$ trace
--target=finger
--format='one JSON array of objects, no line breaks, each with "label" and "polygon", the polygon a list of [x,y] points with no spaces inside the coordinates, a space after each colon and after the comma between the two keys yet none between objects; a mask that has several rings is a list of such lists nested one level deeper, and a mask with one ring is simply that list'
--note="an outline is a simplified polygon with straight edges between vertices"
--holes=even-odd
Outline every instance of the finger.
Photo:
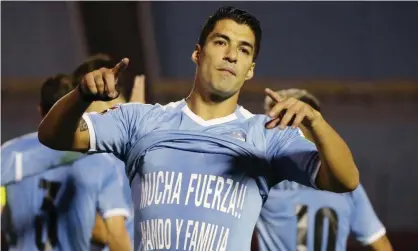
[{"label": "finger", "polygon": [[305,113],[301,112],[299,114],[298,112],[292,124],[292,128],[296,128],[299,127],[299,126],[305,117],[306,116]]},{"label": "finger", "polygon": [[[291,126],[296,118],[298,114],[303,114],[303,117],[305,117],[304,109],[303,108],[305,104],[296,100],[296,102],[286,110],[289,112],[289,115],[284,115],[280,126],[283,130],[286,126]],[[288,116],[293,115],[290,117]]]},{"label": "finger", "polygon": [[113,74],[115,75],[115,79],[117,79],[121,73],[125,70],[129,63],[129,59],[127,58],[123,58],[112,70]]},{"label": "finger", "polygon": [[94,73],[94,81],[95,81],[98,94],[101,95],[104,93],[104,84],[105,86],[102,75],[101,73]]},{"label": "finger", "polygon": [[283,113],[282,115],[284,115],[284,114],[283,110],[284,110],[288,108],[293,105],[297,101],[294,99],[285,99],[285,100],[273,106],[274,107],[270,110],[269,115],[271,117],[276,117],[280,116],[281,113]]},{"label": "finger", "polygon": [[270,89],[271,88],[266,88],[265,90],[265,94],[271,98],[273,100],[278,103],[279,102],[283,101],[284,98],[277,93]]},{"label": "finger", "polygon": [[295,116],[296,112],[294,109],[287,109],[287,110],[280,122],[279,127],[281,129],[285,129],[286,127],[293,118]]},{"label": "finger", "polygon": [[96,95],[98,91],[96,87],[96,84],[94,79],[94,75],[91,73],[87,73],[89,74],[86,74],[83,81],[88,90],[91,94]]},{"label": "finger", "polygon": [[280,122],[281,118],[276,118],[274,119],[273,119],[269,121],[265,124],[265,127],[268,129],[272,129],[276,127],[277,127]]},{"label": "finger", "polygon": [[104,72],[105,87],[106,91],[105,93],[107,96],[112,98],[115,97],[116,93],[115,88],[115,81],[114,74],[110,73],[111,72],[106,72],[105,74]]},{"label": "finger", "polygon": [[143,75],[137,75],[134,80],[134,84],[131,92],[131,96],[129,100],[129,102],[135,102],[144,103],[146,102],[145,97],[145,76]]}]

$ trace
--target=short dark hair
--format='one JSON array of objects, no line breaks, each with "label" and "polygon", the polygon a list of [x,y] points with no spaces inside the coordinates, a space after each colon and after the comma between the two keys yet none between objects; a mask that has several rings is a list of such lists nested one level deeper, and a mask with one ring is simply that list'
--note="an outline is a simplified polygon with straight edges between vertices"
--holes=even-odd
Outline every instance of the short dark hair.
[{"label": "short dark hair", "polygon": [[75,85],[78,85],[81,81],[84,76],[88,73],[101,68],[113,68],[116,64],[116,62],[108,55],[103,53],[100,53],[93,55],[88,58],[73,71],[73,80]]},{"label": "short dark hair", "polygon": [[[76,86],[81,83],[82,80],[84,76],[88,73],[93,71],[98,70],[101,68],[112,68],[119,62],[117,62],[110,56],[106,54],[102,53],[98,53],[93,55],[88,58],[73,71],[73,82],[75,86]],[[123,97],[127,97],[128,96],[127,89],[123,84],[118,84],[117,89]]]},{"label": "short dark hair", "polygon": [[288,97],[292,97],[310,105],[311,107],[320,112],[321,108],[320,106],[320,102],[315,96],[304,89],[300,89],[292,88],[290,89],[285,89],[277,91],[276,92],[280,95],[282,95]]},{"label": "short dark hair", "polygon": [[308,104],[313,108],[319,112],[320,112],[321,108],[320,107],[320,103],[318,99],[316,97],[309,93],[306,93],[306,94],[300,97],[299,100]]},{"label": "short dark hair", "polygon": [[210,16],[203,26],[200,35],[199,40],[199,44],[202,48],[205,44],[206,40],[209,35],[213,30],[215,26],[218,21],[226,19],[230,19],[240,24],[244,24],[250,27],[253,32],[255,36],[255,49],[254,53],[253,60],[255,60],[259,54],[262,34],[260,23],[257,18],[245,11],[229,6],[225,7],[220,7],[212,16]]},{"label": "short dark hair", "polygon": [[57,75],[50,77],[46,79],[42,86],[41,91],[40,104],[42,111],[42,116],[46,115],[55,103],[64,96],[73,90],[75,87],[71,78],[71,77],[65,74],[57,74]]}]

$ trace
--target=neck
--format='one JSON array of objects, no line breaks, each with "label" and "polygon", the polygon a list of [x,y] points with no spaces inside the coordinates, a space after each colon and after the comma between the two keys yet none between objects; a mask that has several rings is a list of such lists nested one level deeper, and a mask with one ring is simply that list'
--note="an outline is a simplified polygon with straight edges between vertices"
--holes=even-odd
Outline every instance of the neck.
[{"label": "neck", "polygon": [[209,95],[203,95],[204,91],[199,91],[195,86],[190,94],[186,99],[187,104],[189,109],[194,113],[200,117],[205,120],[209,120],[223,117],[227,116],[231,114],[236,110],[237,104],[239,92],[238,92],[229,98],[225,100],[221,101],[215,101],[211,99]]}]

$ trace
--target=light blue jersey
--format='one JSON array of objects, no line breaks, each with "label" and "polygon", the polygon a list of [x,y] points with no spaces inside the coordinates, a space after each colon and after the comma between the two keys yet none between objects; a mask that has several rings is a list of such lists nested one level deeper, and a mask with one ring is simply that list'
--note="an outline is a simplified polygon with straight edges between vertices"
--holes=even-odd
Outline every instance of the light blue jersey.
[{"label": "light blue jersey", "polygon": [[83,116],[89,128],[90,142],[90,152],[112,152],[126,163],[127,173],[130,179],[135,211],[135,250],[221,250],[236,251],[249,250],[252,234],[263,202],[267,197],[270,187],[286,179],[296,181],[308,186],[314,184],[320,161],[316,146],[301,136],[299,129],[265,129],[265,123],[270,119],[263,115],[254,115],[238,105],[233,115],[205,121],[192,112],[183,100],[166,106],[137,104],[124,104],[102,113],[90,113]]},{"label": "light blue jersey", "polygon": [[316,190],[298,184],[294,182],[283,181],[271,190],[267,201],[262,208],[259,219],[256,226],[256,230],[260,251],[274,251],[278,250],[289,251],[345,251],[349,234],[353,233],[357,240],[365,245],[373,243],[387,232],[376,215],[366,193],[361,185],[353,192],[341,194]]},{"label": "light blue jersey", "polygon": [[7,197],[9,227],[7,231],[16,237],[14,245],[19,250],[43,250],[47,247],[53,250],[89,250],[92,230],[94,226],[96,211],[104,218],[121,215],[127,217],[133,233],[130,193],[126,177],[123,172],[123,163],[115,158],[108,154],[100,154],[91,156],[75,153],[55,151],[45,147],[38,141],[36,133],[34,133],[8,143],[2,147],[2,181],[5,174]]}]

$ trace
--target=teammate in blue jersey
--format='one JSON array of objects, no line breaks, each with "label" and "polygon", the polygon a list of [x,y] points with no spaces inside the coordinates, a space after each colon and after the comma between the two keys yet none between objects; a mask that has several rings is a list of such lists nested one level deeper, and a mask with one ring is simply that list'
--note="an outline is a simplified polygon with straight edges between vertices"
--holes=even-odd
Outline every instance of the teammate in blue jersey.
[{"label": "teammate in blue jersey", "polygon": [[[289,181],[283,181],[272,188],[268,198],[261,211],[256,227],[258,250],[263,251],[274,251],[279,250],[288,251],[305,250],[309,251],[324,250],[342,251],[347,249],[347,240],[351,232],[359,242],[377,251],[391,251],[392,247],[387,237],[385,228],[376,215],[364,189],[360,184],[353,192],[340,194],[324,191],[320,191]],[[307,103],[316,110],[320,111],[319,101],[311,94],[305,90],[289,89],[276,92],[283,97],[293,97]],[[275,105],[271,97],[266,97],[264,106],[266,113]],[[309,140],[313,141],[312,136],[304,126],[300,125],[301,130]]]},{"label": "teammate in blue jersey", "polygon": [[[135,249],[148,250],[246,250],[250,249],[251,237],[263,202],[267,197],[270,187],[286,179],[295,181],[304,185],[339,192],[352,191],[358,186],[359,174],[348,146],[317,111],[308,105],[293,98],[281,100],[274,108],[270,117],[263,115],[254,115],[237,104],[240,90],[245,81],[253,78],[256,59],[260,49],[261,29],[256,18],[244,11],[230,7],[222,7],[211,16],[203,27],[198,44],[192,54],[192,60],[197,65],[193,90],[187,98],[164,106],[158,105],[127,104],[116,107],[103,114],[84,113],[93,100],[110,100],[118,96],[115,85],[120,74],[130,61],[126,58],[113,68],[94,71],[85,75],[78,88],[58,101],[40,124],[38,137],[42,143],[54,149],[87,152],[112,152],[125,162],[130,181],[135,211]],[[297,127],[303,122],[316,138],[315,144],[302,137]],[[275,93],[267,89],[267,94],[278,99]],[[287,126],[294,116],[292,127]],[[338,161],[332,156],[340,156]]]},{"label": "teammate in blue jersey", "polygon": [[[90,242],[97,212],[105,219],[107,242],[101,243],[109,246],[110,250],[131,250],[131,238],[126,230],[125,223],[125,218],[132,219],[131,200],[127,201],[122,188],[126,179],[123,169],[124,163],[108,154],[102,154],[91,156],[73,152],[63,152],[50,149],[41,144],[36,133],[31,133],[5,143],[1,148],[2,160],[2,184],[6,184],[7,204],[2,216],[2,230],[7,229],[7,235],[16,237],[9,239],[12,245],[19,250],[87,250],[91,248]],[[73,89],[71,79],[64,75],[57,75],[44,83],[41,93],[41,99],[40,112],[44,115],[57,100]],[[86,172],[93,174],[86,176]],[[130,191],[127,186],[125,191]]]},{"label": "teammate in blue jersey", "polygon": [[[91,71],[106,67],[112,67],[115,63],[109,55],[100,53],[90,57],[73,71],[73,83],[79,83],[84,76]],[[136,102],[145,103],[145,76],[139,75],[140,76],[135,76],[128,101],[129,102]],[[107,235],[108,231],[101,217],[96,216],[96,222],[95,227],[93,230],[93,238],[101,243],[107,243]],[[89,110],[103,112],[117,103],[125,103],[126,101],[125,97],[128,93],[123,93],[126,95],[122,95],[115,99],[109,102],[104,102],[98,101],[93,103],[89,108]],[[129,182],[126,175],[119,177],[119,180],[122,185],[125,198],[131,207],[132,203],[131,193],[130,189]],[[129,218],[126,222],[126,228],[132,241],[134,237],[134,231],[133,218]],[[128,78],[125,80],[125,84],[132,79]]]}]

